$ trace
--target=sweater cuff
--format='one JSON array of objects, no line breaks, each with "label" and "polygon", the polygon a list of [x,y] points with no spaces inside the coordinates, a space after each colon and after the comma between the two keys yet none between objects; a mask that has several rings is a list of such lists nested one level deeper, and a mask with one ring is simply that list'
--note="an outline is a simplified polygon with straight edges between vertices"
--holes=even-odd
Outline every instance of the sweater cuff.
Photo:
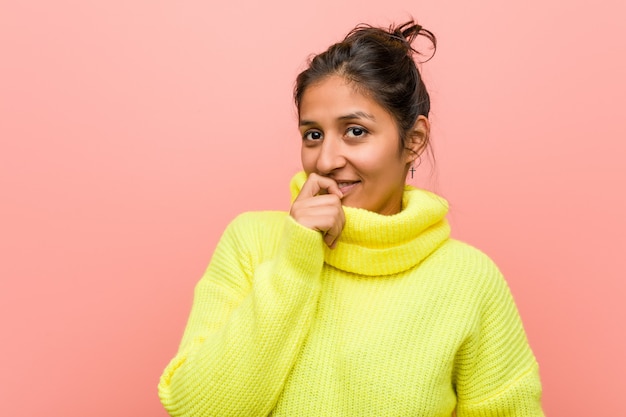
[{"label": "sweater cuff", "polygon": [[285,220],[285,223],[278,249],[278,265],[279,273],[288,272],[290,276],[296,271],[296,275],[307,281],[316,280],[318,283],[324,261],[324,243],[320,232],[307,228],[288,215]]},{"label": "sweater cuff", "polygon": [[533,417],[544,417],[541,404],[541,392],[542,390],[537,365],[534,365],[532,368],[511,384],[495,395],[485,400],[478,403],[459,403],[457,407],[457,417],[485,417],[500,416]]}]

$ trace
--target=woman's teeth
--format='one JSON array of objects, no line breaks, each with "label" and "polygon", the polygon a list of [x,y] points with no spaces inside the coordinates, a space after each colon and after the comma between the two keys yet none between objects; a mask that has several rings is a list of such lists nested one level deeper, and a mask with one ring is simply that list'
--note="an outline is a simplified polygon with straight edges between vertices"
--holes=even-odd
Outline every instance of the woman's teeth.
[{"label": "woman's teeth", "polygon": [[354,186],[360,182],[361,181],[356,181],[352,182],[338,182],[337,184],[339,188],[342,192],[346,192],[350,190]]}]

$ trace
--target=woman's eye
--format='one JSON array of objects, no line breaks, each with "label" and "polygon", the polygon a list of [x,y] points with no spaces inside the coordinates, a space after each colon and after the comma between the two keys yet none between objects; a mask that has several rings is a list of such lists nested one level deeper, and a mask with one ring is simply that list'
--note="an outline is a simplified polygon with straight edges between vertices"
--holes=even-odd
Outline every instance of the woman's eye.
[{"label": "woman's eye", "polygon": [[367,132],[367,130],[363,128],[359,127],[350,127],[349,129],[348,127],[346,134],[350,137],[359,137],[364,136]]},{"label": "woman's eye", "polygon": [[318,131],[307,131],[303,136],[304,139],[309,140],[318,140],[322,139],[322,133]]}]

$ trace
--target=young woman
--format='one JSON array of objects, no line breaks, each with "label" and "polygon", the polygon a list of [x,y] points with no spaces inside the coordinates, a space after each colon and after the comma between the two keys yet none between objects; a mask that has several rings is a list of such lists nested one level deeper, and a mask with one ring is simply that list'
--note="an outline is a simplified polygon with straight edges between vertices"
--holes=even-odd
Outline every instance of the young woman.
[{"label": "young woman", "polygon": [[294,94],[302,139],[302,171],[291,180],[293,201],[290,212],[258,212],[241,214],[228,227],[218,245],[206,273],[197,286],[192,311],[177,355],[164,371],[158,388],[162,402],[172,416],[448,416],[542,416],[538,368],[507,285],[496,266],[481,252],[449,237],[446,202],[435,194],[405,185],[408,169],[429,144],[429,96],[413,59],[412,41],[421,34],[435,45],[434,35],[412,21],[388,30],[359,25],[343,40],[311,60],[309,67],[298,76]]}]

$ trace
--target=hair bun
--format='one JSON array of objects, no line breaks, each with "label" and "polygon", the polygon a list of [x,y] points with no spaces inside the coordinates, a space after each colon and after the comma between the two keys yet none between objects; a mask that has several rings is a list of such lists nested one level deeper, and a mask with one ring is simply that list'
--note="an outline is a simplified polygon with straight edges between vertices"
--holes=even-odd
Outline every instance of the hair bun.
[{"label": "hair bun", "polygon": [[413,20],[411,20],[398,26],[389,26],[389,33],[392,37],[401,41],[406,47],[410,55],[414,53],[419,55],[426,56],[421,51],[413,47],[413,43],[418,36],[424,36],[432,45],[432,52],[428,58],[420,62],[427,62],[435,55],[437,43],[436,38],[432,32],[424,28]]}]

